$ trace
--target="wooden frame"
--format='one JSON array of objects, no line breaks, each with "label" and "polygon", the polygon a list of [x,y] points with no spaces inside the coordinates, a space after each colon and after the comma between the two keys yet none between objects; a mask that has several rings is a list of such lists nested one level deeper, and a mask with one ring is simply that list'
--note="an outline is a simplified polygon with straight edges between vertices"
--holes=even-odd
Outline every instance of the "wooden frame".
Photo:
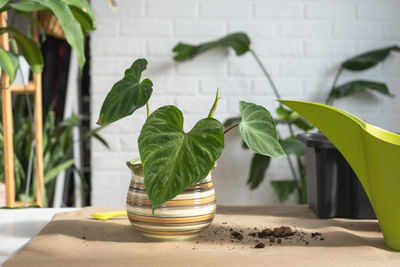
[{"label": "wooden frame", "polygon": [[[4,166],[6,190],[6,205],[10,207],[24,206],[25,202],[15,201],[15,190],[14,164],[13,155],[14,155],[13,142],[12,93],[18,94],[25,93],[25,85],[10,85],[9,76],[2,70],[0,79],[2,102],[2,113],[4,144]],[[34,103],[35,110],[34,115],[36,151],[36,201],[33,203],[28,201],[28,205],[37,204],[43,207],[44,193],[43,162],[43,148],[42,115],[42,78],[41,73],[33,73],[33,81],[30,81],[27,86],[27,92],[34,95],[35,100]],[[9,49],[9,40],[8,33],[4,33],[0,35],[0,47],[8,52]],[[0,27],[7,27],[7,12],[5,11],[0,14]],[[33,25],[33,37],[36,42],[39,43],[39,32],[37,26]]]}]

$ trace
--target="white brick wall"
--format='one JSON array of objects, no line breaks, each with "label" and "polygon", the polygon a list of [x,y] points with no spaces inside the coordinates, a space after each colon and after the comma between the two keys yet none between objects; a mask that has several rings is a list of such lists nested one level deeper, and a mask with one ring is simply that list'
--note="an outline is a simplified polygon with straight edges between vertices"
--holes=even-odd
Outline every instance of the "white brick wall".
[{"label": "white brick wall", "polygon": [[[172,48],[178,41],[197,42],[209,40],[236,31],[246,31],[252,39],[252,45],[271,74],[284,98],[323,101],[327,94],[337,67],[343,59],[369,49],[400,43],[400,1],[376,0],[319,1],[307,0],[284,1],[280,0],[117,0],[119,10],[111,11],[104,0],[91,1],[98,21],[97,29],[92,36],[92,107],[92,125],[95,126],[101,103],[112,84],[122,77],[124,71],[137,57],[146,57],[150,62],[144,76],[152,79],[154,83],[154,93],[150,103],[152,110],[167,104],[176,104],[184,113],[186,131],[199,119],[206,116],[218,86],[223,97],[216,112],[216,117],[221,120],[238,114],[238,101],[245,100],[261,104],[272,110],[277,106],[270,88],[251,55],[236,57],[233,52],[220,49],[205,54],[192,61],[178,64],[172,60]],[[102,133],[110,143],[111,150],[106,150],[97,142],[93,142],[92,164],[93,168],[93,187],[92,196],[94,205],[124,205],[130,174],[124,162],[138,156],[136,141],[145,115],[144,110],[139,110],[135,115],[107,127]],[[249,170],[251,152],[242,150],[239,134],[231,131],[226,137],[225,151],[218,162],[219,166],[214,172],[218,203],[228,205],[257,205],[278,203],[267,180],[255,191],[250,191],[245,184]],[[400,55],[393,55],[386,63],[364,73],[344,73],[341,82],[356,78],[374,79],[387,82],[396,98],[390,98],[375,94],[362,94],[336,102],[336,106],[343,108],[381,127],[400,132]],[[290,178],[290,173],[284,160],[274,160],[268,173],[268,180]],[[282,127],[281,132],[286,133],[286,129]]]}]

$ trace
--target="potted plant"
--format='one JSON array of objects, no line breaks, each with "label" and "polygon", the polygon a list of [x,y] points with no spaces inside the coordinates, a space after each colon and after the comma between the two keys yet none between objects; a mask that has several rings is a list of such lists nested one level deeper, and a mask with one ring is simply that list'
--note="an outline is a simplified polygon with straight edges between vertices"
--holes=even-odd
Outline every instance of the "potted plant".
[{"label": "potted plant", "polygon": [[138,58],[125,72],[124,77],[113,86],[103,102],[97,124],[104,126],[131,114],[138,109],[146,105],[147,113],[147,118],[141,130],[138,142],[140,158],[129,162],[128,165],[132,171],[132,179],[127,198],[127,208],[128,216],[133,226],[147,238],[158,240],[181,240],[195,237],[210,225],[215,213],[215,198],[211,178],[211,172],[224,148],[224,135],[237,126],[243,140],[251,150],[263,155],[279,158],[285,155],[278,141],[274,122],[269,112],[264,107],[241,101],[239,107],[242,120],[224,131],[221,122],[213,118],[219,98],[218,91],[207,117],[198,121],[189,132],[183,132],[183,114],[177,107],[170,105],[161,107],[150,114],[149,102],[153,89],[153,83],[148,79],[141,79],[142,73],[147,68],[147,60]]},{"label": "potted plant", "polygon": [[[376,217],[366,193],[353,170],[346,160],[338,150],[324,134],[319,133],[305,133],[298,135],[298,139],[306,145],[306,152],[305,157],[306,161],[307,183],[307,197],[310,206],[320,218],[344,217],[364,219],[371,219]],[[389,56],[392,51],[399,52],[400,48],[396,45],[388,47],[382,48],[366,52],[351,58],[343,62],[338,69],[331,89],[324,103],[333,105],[334,100],[350,96],[361,91],[375,91],[387,96],[392,96],[389,91],[388,87],[385,83],[367,80],[358,80],[347,82],[341,85],[337,85],[341,74],[346,71],[360,72],[371,68],[382,62]]]}]

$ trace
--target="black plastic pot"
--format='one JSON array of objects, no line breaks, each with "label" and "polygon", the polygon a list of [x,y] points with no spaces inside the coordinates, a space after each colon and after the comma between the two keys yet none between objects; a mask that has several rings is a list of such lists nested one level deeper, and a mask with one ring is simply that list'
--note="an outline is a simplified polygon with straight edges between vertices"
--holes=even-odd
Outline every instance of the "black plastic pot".
[{"label": "black plastic pot", "polygon": [[306,147],[306,153],[305,157],[306,165],[307,196],[309,205],[320,218],[330,218],[337,217],[366,219],[372,219],[376,217],[368,198],[362,186],[354,172],[350,166],[341,154],[329,140],[321,133],[305,133],[297,136],[297,139],[304,143]]}]

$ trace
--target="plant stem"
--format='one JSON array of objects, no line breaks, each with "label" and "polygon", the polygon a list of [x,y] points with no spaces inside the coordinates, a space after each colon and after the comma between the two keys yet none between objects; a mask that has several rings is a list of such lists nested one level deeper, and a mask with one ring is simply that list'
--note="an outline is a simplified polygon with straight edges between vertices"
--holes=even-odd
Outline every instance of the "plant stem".
[{"label": "plant stem", "polygon": [[341,75],[341,74],[343,70],[343,69],[344,68],[340,67],[337,72],[334,79],[331,89],[328,96],[327,97],[325,101],[325,105],[326,104],[328,105],[332,100],[332,93],[333,93],[340,75]]},{"label": "plant stem", "polygon": [[224,131],[224,135],[225,134],[231,130],[239,125],[239,123],[237,123],[233,125]]},{"label": "plant stem", "polygon": [[146,112],[147,118],[148,118],[150,114],[150,110],[148,102],[146,102]]},{"label": "plant stem", "polygon": [[[257,63],[261,69],[268,80],[270,84],[272,89],[273,89],[275,96],[279,99],[281,99],[281,97],[271,77],[266,69],[256,54],[252,49],[249,49],[250,52],[255,59]],[[280,103],[279,105],[281,105]]]}]

